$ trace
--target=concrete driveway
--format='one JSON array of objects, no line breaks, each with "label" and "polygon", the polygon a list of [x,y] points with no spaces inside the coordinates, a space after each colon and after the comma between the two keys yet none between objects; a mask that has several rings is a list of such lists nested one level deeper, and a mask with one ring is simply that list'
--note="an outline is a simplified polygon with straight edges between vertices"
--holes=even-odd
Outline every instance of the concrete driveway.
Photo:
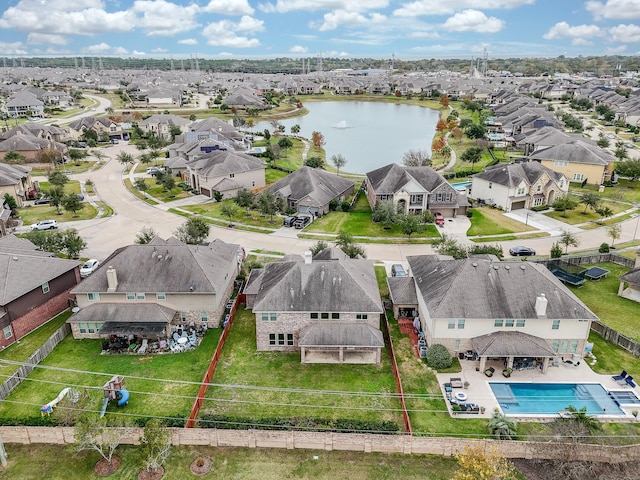
[{"label": "concrete driveway", "polygon": [[565,223],[552,218],[540,212],[535,212],[528,209],[518,209],[504,214],[505,216],[530,226],[540,231],[546,232],[553,236],[558,236],[564,231],[568,231],[573,233],[582,232],[580,228],[573,225],[569,225]]}]

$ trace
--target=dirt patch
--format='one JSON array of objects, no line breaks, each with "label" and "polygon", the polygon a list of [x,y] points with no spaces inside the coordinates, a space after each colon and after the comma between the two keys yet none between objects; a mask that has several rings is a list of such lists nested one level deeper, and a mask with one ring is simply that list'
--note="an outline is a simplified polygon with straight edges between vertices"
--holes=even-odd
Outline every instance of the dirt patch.
[{"label": "dirt patch", "polygon": [[210,471],[212,466],[212,462],[211,458],[207,457],[197,457],[192,463],[190,468],[192,473],[196,475],[204,475]]},{"label": "dirt patch", "polygon": [[108,476],[114,473],[120,468],[121,462],[121,458],[113,456],[111,460],[111,463],[109,463],[104,459],[100,459],[96,464],[94,468],[94,472],[99,476],[103,477]]},{"label": "dirt patch", "polygon": [[555,480],[562,478],[569,480],[577,479],[584,480],[632,480],[638,478],[638,462],[633,462],[617,464],[599,463],[592,463],[584,462],[567,465],[567,472],[559,472],[553,462],[537,460],[513,459],[512,462],[518,470],[525,476],[527,480]]},{"label": "dirt patch", "polygon": [[142,470],[138,475],[138,480],[159,480],[163,477],[164,473],[164,468],[161,466],[154,471],[149,471],[146,469]]}]

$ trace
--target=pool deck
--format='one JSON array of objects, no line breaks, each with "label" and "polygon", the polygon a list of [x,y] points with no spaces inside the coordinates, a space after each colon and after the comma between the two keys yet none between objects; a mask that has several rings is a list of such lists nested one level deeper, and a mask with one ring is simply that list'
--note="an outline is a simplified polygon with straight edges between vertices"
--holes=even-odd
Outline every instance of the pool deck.
[{"label": "pool deck", "polygon": [[[558,366],[549,366],[545,374],[540,369],[520,370],[514,370],[509,378],[505,378],[502,374],[504,367],[501,361],[487,361],[486,368],[495,367],[495,372],[492,377],[485,376],[484,372],[475,371],[480,362],[472,360],[459,360],[462,368],[462,373],[436,374],[443,394],[446,399],[443,384],[449,382],[451,378],[461,378],[462,382],[470,382],[467,389],[453,388],[453,394],[462,391],[467,394],[467,402],[476,404],[481,407],[485,407],[485,412],[478,414],[454,414],[458,418],[490,418],[496,408],[500,407],[489,385],[490,382],[517,383],[523,382],[542,383],[599,383],[607,390],[634,391],[640,399],[640,387],[632,389],[629,385],[621,386],[609,375],[603,375],[593,372],[588,364],[591,359],[585,358],[577,366],[560,362]],[[639,410],[638,406],[632,407],[620,406],[626,415],[603,415],[597,417],[602,421],[636,421],[630,411]],[[512,415],[521,421],[526,420],[537,421],[557,418],[557,415],[522,415]],[[451,408],[449,402],[446,403],[451,414]]]}]

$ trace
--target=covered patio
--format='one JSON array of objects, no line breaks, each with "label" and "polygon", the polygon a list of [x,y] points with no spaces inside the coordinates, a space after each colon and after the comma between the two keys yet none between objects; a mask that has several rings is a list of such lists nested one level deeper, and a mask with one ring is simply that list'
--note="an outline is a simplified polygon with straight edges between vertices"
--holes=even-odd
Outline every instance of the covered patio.
[{"label": "covered patio", "polygon": [[363,323],[353,324],[323,324],[317,323],[309,326],[301,331],[298,345],[301,351],[301,363],[336,363],[369,364],[379,365],[381,361],[381,350],[384,346],[384,340],[381,331]]},{"label": "covered patio", "polygon": [[514,370],[514,364],[516,368],[529,369],[531,364],[534,368],[538,368],[546,374],[549,364],[549,360],[557,357],[549,342],[542,338],[520,332],[499,331],[472,338],[471,340],[474,351],[480,361],[479,372],[485,372],[488,368],[487,363],[488,359],[502,359],[504,368]]}]

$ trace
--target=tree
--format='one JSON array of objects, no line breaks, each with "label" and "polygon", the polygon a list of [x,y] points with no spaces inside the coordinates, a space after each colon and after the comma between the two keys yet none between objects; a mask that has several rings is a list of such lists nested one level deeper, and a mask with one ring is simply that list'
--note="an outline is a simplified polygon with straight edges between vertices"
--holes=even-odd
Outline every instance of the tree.
[{"label": "tree", "polygon": [[473,245],[468,248],[468,255],[475,255],[490,254],[495,256],[502,260],[504,256],[503,248],[498,244],[489,245],[484,243],[482,244],[477,244]]},{"label": "tree", "polygon": [[122,164],[126,166],[129,164],[133,164],[134,160],[133,156],[129,153],[122,151],[115,158]]},{"label": "tree", "polygon": [[614,152],[614,156],[620,161],[622,161],[628,158],[628,153],[623,141],[617,141],[616,144],[616,148]]},{"label": "tree", "polygon": [[144,462],[146,471],[154,472],[159,469],[163,465],[170,455],[171,441],[171,432],[167,429],[162,427],[159,419],[151,419],[145,425],[141,442],[145,458]]},{"label": "tree", "polygon": [[451,480],[515,480],[518,478],[516,469],[508,460],[498,454],[494,448],[485,449],[480,445],[468,446],[460,453],[455,456],[459,466]]},{"label": "tree", "polygon": [[465,129],[465,133],[469,139],[483,139],[486,133],[486,129],[484,126],[476,124],[471,124]]},{"label": "tree", "polygon": [[431,161],[431,157],[427,150],[411,149],[404,153],[402,159],[403,165],[410,167],[423,166],[430,166],[432,162]]},{"label": "tree", "polygon": [[511,440],[515,437],[517,429],[517,425],[515,421],[510,419],[501,413],[499,412],[495,412],[488,424],[489,432],[498,440]]},{"label": "tree", "polygon": [[440,369],[445,369],[451,367],[452,363],[452,359],[451,355],[448,350],[444,345],[440,344],[432,344],[427,350],[425,359],[427,364],[429,367],[437,370]]},{"label": "tree", "polygon": [[600,206],[596,209],[596,213],[600,214],[601,220],[612,216],[613,215],[613,211],[609,206],[605,205],[604,206]]},{"label": "tree", "polygon": [[313,256],[317,255],[319,253],[330,246],[328,244],[325,240],[320,240],[315,243],[315,244],[311,246],[310,250]]},{"label": "tree", "polygon": [[231,225],[231,223],[233,218],[237,213],[237,208],[235,204],[229,201],[222,204],[220,211],[223,215],[229,218],[229,221]]},{"label": "tree", "polygon": [[339,171],[347,162],[347,160],[342,154],[332,155],[331,160],[333,164],[336,168],[336,174],[339,175]]},{"label": "tree", "polygon": [[59,254],[62,250],[62,232],[58,231],[42,231],[36,230],[25,233],[24,236],[36,246],[38,250]]},{"label": "tree", "polygon": [[576,235],[572,233],[567,230],[563,230],[558,243],[565,246],[565,254],[568,254],[568,246],[579,247],[579,241]]},{"label": "tree", "polygon": [[567,218],[567,210],[572,210],[577,207],[578,201],[574,196],[570,195],[567,195],[560,197],[555,200],[552,206],[555,210],[563,212],[563,217]]},{"label": "tree", "polygon": [[[68,155],[69,155],[70,160],[74,162],[74,163],[78,163],[82,160],[87,157],[87,153],[85,150],[81,149],[69,149]],[[93,150],[90,152],[95,153],[93,152],[98,152],[98,150]]]},{"label": "tree", "polygon": [[95,415],[86,414],[78,417],[74,430],[74,435],[76,442],[76,451],[92,450],[98,452],[107,463],[111,465],[114,452],[124,438],[130,435],[134,429],[122,417],[114,416],[100,418]]},{"label": "tree", "polygon": [[461,128],[457,127],[454,127],[451,133],[452,137],[457,140],[459,144],[461,143],[463,138],[464,132]]},{"label": "tree", "polygon": [[268,143],[270,143],[271,135],[270,131],[267,129],[265,129],[263,133],[263,135],[265,139]]},{"label": "tree", "polygon": [[215,190],[213,192],[213,197],[216,202],[221,202],[224,197],[224,195],[222,192]]},{"label": "tree", "polygon": [[472,146],[463,152],[461,156],[460,155],[461,160],[468,162],[472,164],[472,171],[473,169],[473,165],[479,161],[482,157],[483,149],[478,146]]},{"label": "tree", "polygon": [[97,150],[93,150],[90,152],[92,156],[96,158],[99,162],[102,162],[104,158],[105,159],[108,156],[101,151],[96,149]]},{"label": "tree", "polygon": [[408,239],[410,240],[412,234],[420,232],[422,230],[422,226],[419,221],[418,217],[415,215],[409,214],[407,215],[402,215],[399,220],[401,230],[403,234],[407,235]]},{"label": "tree", "polygon": [[607,231],[608,234],[612,239],[611,247],[613,247],[615,242],[615,240],[619,239],[621,235],[621,228],[620,224],[614,224],[609,227]]},{"label": "tree", "polygon": [[68,258],[78,258],[81,251],[85,249],[87,245],[86,241],[85,241],[75,229],[68,229],[60,233],[60,241],[61,251],[66,254]]},{"label": "tree", "polygon": [[448,123],[445,118],[440,118],[437,123],[436,126],[436,132],[442,133],[443,132],[447,129]]},{"label": "tree", "polygon": [[444,95],[441,95],[439,101],[443,108],[448,108],[450,103],[449,98],[446,94],[442,94]]},{"label": "tree", "polygon": [[582,195],[581,203],[585,205],[585,210],[581,213],[586,214],[587,208],[591,208],[596,211],[602,199],[594,192],[587,192]]},{"label": "tree", "polygon": [[64,185],[70,181],[69,177],[65,174],[62,172],[58,171],[54,171],[49,174],[49,183],[52,185],[59,187],[64,187]]},{"label": "tree", "polygon": [[6,163],[13,164],[21,164],[25,163],[26,159],[26,157],[22,154],[18,152],[11,150],[10,150],[5,154],[4,158],[4,162]]},{"label": "tree", "polygon": [[176,237],[177,238],[184,243],[189,244],[201,244],[208,237],[210,226],[205,220],[199,217],[191,216],[184,223],[179,226],[175,233]]},{"label": "tree", "polygon": [[176,187],[175,186],[176,184],[175,179],[172,175],[167,173],[167,174],[160,175],[158,178],[163,187],[164,192],[165,191],[169,191]]},{"label": "tree", "polygon": [[337,237],[335,241],[336,246],[340,248],[343,252],[351,258],[355,258],[359,256],[366,259],[366,253],[363,247],[355,243],[353,236],[349,234],[343,230],[341,230]]},{"label": "tree", "polygon": [[324,161],[322,158],[318,157],[310,157],[304,162],[305,166],[308,166],[312,168],[324,169]]},{"label": "tree", "polygon": [[151,242],[157,235],[156,231],[151,227],[143,227],[136,235],[134,242],[137,244],[147,244]]},{"label": "tree", "polygon": [[65,195],[62,199],[62,205],[65,210],[72,213],[75,216],[77,212],[84,208],[84,204],[77,195],[72,193]]},{"label": "tree", "polygon": [[634,181],[640,178],[640,161],[636,160],[629,160],[616,163],[616,170],[620,176],[626,177],[630,179],[630,181]]},{"label": "tree", "polygon": [[47,193],[50,199],[50,204],[55,207],[58,215],[62,214],[60,208],[62,204],[63,199],[65,195],[64,188],[61,186],[56,186],[49,189]]},{"label": "tree", "polygon": [[562,248],[558,242],[554,242],[550,250],[550,257],[553,258],[559,258],[561,257],[563,253]]},{"label": "tree", "polygon": [[274,223],[273,218],[277,211],[277,207],[276,200],[274,195],[271,191],[265,190],[257,197],[257,203],[259,211],[264,215],[270,215],[270,223]]},{"label": "tree", "polygon": [[143,192],[146,192],[149,188],[149,186],[144,178],[137,178],[134,180],[134,184],[135,188]]},{"label": "tree", "polygon": [[282,149],[286,151],[287,150],[293,146],[293,143],[291,139],[285,136],[286,137],[281,137],[278,141],[278,146]]},{"label": "tree", "polygon": [[296,135],[300,132],[301,128],[299,124],[295,124],[291,126],[290,130],[292,134]]},{"label": "tree", "polygon": [[456,259],[463,259],[468,257],[467,250],[454,239],[450,237],[445,234],[442,234],[441,238],[433,242],[433,247],[439,255],[449,255]]},{"label": "tree", "polygon": [[8,193],[4,193],[4,204],[5,204],[12,210],[14,210],[18,208],[17,202],[16,201],[14,197]]},{"label": "tree", "polygon": [[238,190],[234,198],[235,203],[239,206],[246,209],[246,216],[249,216],[249,209],[253,206],[254,202],[254,197],[252,193],[247,189],[243,188]]},{"label": "tree", "polygon": [[610,142],[608,138],[605,136],[603,132],[600,132],[598,139],[596,143],[599,147],[603,148],[607,148],[610,146]]},{"label": "tree", "polygon": [[372,221],[381,223],[385,229],[390,229],[396,219],[397,213],[396,207],[392,200],[383,200],[377,202],[374,207],[372,214]]},{"label": "tree", "polygon": [[321,148],[326,142],[323,134],[317,131],[313,131],[315,132],[312,132],[312,143],[315,148]]}]

